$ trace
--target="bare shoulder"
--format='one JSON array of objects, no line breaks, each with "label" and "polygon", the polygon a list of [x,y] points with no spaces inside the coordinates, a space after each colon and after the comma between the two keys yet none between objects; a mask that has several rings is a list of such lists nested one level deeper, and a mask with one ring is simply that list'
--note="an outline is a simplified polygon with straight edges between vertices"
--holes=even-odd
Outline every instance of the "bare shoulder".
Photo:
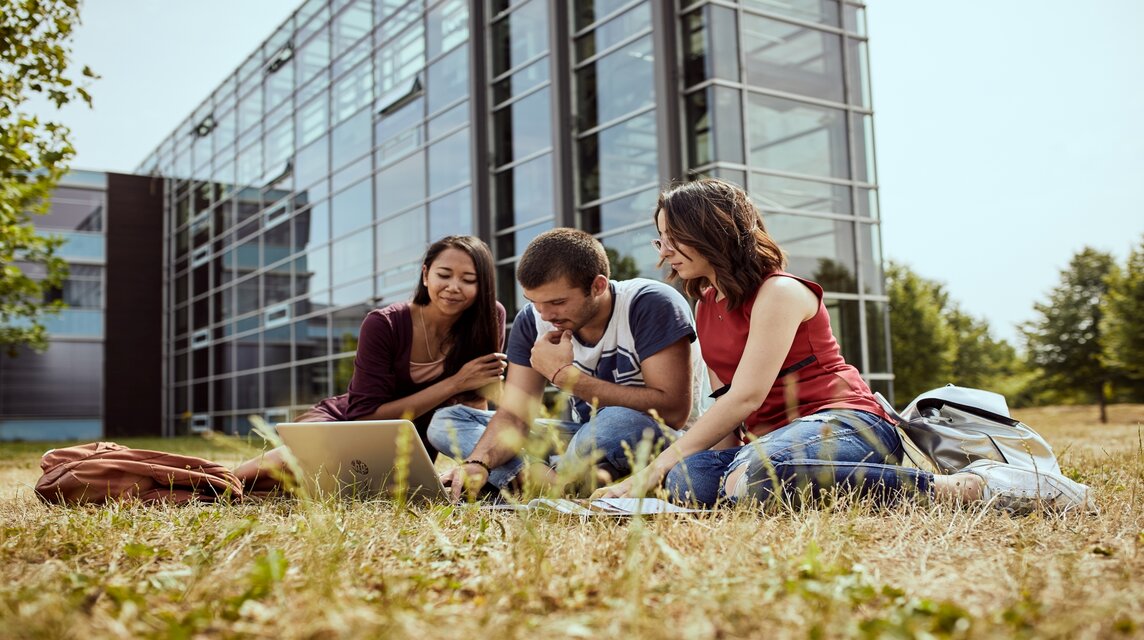
[{"label": "bare shoulder", "polygon": [[759,293],[755,301],[755,311],[764,308],[784,308],[795,310],[804,321],[814,316],[818,309],[819,300],[815,293],[807,286],[798,280],[790,277],[770,277],[760,286]]}]

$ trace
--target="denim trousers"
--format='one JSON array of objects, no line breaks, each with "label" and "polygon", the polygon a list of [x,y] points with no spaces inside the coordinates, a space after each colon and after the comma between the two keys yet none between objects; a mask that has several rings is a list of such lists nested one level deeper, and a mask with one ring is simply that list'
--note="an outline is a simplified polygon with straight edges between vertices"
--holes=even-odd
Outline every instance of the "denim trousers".
[{"label": "denim trousers", "polygon": [[[800,418],[741,447],[703,451],[687,457],[670,471],[665,481],[666,488],[676,501],[707,506],[744,499],[766,502],[776,499],[791,503],[817,498],[836,488],[854,490],[884,503],[892,503],[911,494],[932,495],[932,474],[916,469],[901,466],[902,444],[894,425],[877,415],[859,410],[829,409]],[[730,496],[726,484],[729,475],[744,464],[746,488]]]},{"label": "denim trousers", "polygon": [[[677,437],[678,432],[657,422],[648,414],[627,408],[614,406],[599,409],[591,421],[584,423],[551,419],[537,419],[534,424],[534,431],[552,430],[568,442],[563,454],[535,460],[556,466],[561,470],[585,469],[593,465],[605,469],[616,479],[631,472],[631,456],[643,439],[651,438],[654,446],[662,447],[664,443]],[[437,410],[428,427],[427,437],[433,446],[458,460],[462,460],[471,455],[495,412],[472,408],[464,405],[455,405]],[[504,488],[525,467],[526,461],[523,454],[490,471],[488,483],[497,488]]]}]

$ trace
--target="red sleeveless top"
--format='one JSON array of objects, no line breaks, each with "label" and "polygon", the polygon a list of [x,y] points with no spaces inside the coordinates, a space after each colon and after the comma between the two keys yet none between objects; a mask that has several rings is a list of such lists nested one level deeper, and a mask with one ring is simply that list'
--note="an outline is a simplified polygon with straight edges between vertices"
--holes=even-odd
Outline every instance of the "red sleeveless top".
[{"label": "red sleeveless top", "polygon": [[[855,367],[845,363],[831,329],[828,312],[822,301],[823,291],[820,285],[785,272],[775,272],[763,279],[778,276],[794,278],[812,290],[819,301],[818,310],[812,318],[800,324],[795,334],[791,347],[763,404],[743,422],[752,434],[761,435],[779,428],[798,418],[826,409],[857,409],[887,417]],[[737,309],[728,312],[726,300],[716,300],[717,291],[711,287],[705,293],[697,311],[696,324],[704,361],[725,385],[729,385],[743,356],[750,325],[750,317],[758,290]]]}]

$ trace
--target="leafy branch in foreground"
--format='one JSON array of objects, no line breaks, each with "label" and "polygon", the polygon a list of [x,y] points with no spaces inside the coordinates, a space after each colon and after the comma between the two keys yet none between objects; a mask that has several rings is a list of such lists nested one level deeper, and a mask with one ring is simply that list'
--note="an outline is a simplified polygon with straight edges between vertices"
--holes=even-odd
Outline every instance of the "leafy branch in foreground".
[{"label": "leafy branch in foreground", "polygon": [[[28,111],[32,99],[46,99],[56,110],[75,100],[91,106],[91,95],[68,74],[71,38],[79,21],[79,0],[0,0],[0,266],[0,346],[13,356],[21,344],[41,349],[47,345],[42,316],[60,310],[62,303],[44,303],[44,292],[61,286],[67,273],[67,264],[55,254],[63,240],[38,234],[32,226],[32,216],[46,212],[48,197],[76,152],[69,141],[70,130],[60,123],[42,120]],[[86,66],[80,72],[84,81],[98,77]]]}]

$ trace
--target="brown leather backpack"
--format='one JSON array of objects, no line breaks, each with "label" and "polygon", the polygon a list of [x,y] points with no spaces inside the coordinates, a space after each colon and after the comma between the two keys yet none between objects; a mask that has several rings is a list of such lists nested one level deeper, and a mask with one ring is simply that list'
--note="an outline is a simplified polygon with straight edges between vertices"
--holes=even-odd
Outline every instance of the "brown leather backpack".
[{"label": "brown leather backpack", "polygon": [[48,451],[41,460],[42,475],[35,487],[36,495],[45,503],[76,504],[97,504],[124,499],[136,499],[143,502],[168,502],[178,504],[193,501],[214,501],[226,499],[242,499],[242,485],[228,468],[202,458],[142,449],[131,449],[112,442],[99,442]]}]

